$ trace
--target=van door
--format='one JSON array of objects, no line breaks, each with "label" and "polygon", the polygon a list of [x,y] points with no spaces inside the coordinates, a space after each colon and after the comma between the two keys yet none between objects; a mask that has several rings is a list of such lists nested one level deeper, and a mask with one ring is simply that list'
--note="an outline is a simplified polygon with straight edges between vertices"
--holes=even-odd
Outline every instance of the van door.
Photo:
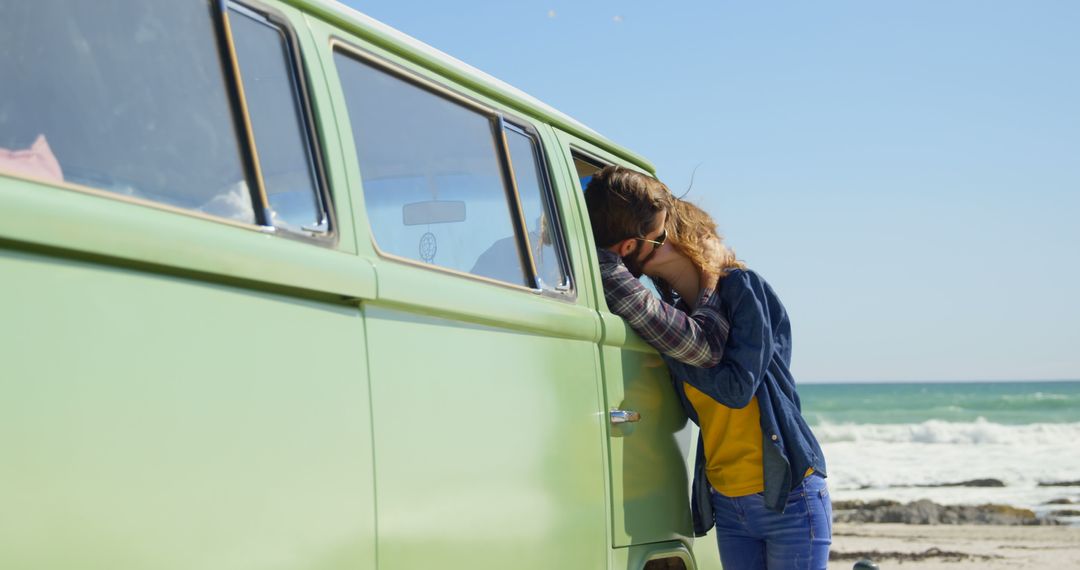
[{"label": "van door", "polygon": [[[600,347],[606,409],[637,412],[641,417],[637,422],[607,423],[614,545],[621,546],[670,540],[693,535],[689,510],[687,460],[694,431],[682,410],[671,386],[667,368],[656,351],[643,342],[622,319],[608,311],[604,298],[591,231],[587,231],[591,286],[596,289],[597,309],[602,321],[603,335]],[[558,130],[558,136],[567,168],[564,173],[574,187],[581,189],[591,173],[607,164],[631,164],[573,135]],[[578,194],[585,227],[590,226],[583,198]]]},{"label": "van door", "polygon": [[341,97],[337,114],[347,145],[356,145],[348,166],[354,173],[359,227],[370,228],[370,238],[359,241],[376,266],[378,297],[364,305],[373,406],[379,566],[383,570],[423,568],[601,568],[607,565],[603,445],[604,422],[599,391],[599,318],[579,294],[562,239],[561,213],[550,198],[550,173],[535,129],[425,77],[401,59],[338,41],[324,66],[336,71]]}]

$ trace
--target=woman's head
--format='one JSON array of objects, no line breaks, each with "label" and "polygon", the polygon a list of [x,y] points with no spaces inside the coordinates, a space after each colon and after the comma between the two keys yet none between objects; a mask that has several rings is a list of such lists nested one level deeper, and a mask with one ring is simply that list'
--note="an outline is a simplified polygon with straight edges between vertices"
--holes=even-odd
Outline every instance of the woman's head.
[{"label": "woman's head", "polygon": [[[738,268],[745,269],[745,264],[736,259],[735,252],[723,244],[723,239],[718,233],[716,223],[708,213],[690,202],[682,200],[676,200],[667,221],[667,228],[668,243],[679,253],[688,258],[700,270],[714,264],[713,269],[718,269],[721,276],[726,275],[729,270]],[[713,246],[709,245],[709,240],[715,240],[715,244],[718,248],[720,257],[719,263],[710,262],[714,250]]]}]

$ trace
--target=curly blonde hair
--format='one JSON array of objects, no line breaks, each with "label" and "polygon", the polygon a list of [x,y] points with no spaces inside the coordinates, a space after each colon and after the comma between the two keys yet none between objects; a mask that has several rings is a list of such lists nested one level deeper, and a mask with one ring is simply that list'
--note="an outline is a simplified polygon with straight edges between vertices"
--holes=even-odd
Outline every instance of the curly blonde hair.
[{"label": "curly blonde hair", "polygon": [[734,251],[723,244],[723,237],[718,233],[716,223],[709,214],[691,202],[676,199],[668,219],[666,228],[669,241],[675,249],[690,259],[699,270],[709,266],[705,243],[711,237],[719,242],[721,253],[721,260],[717,269],[721,277],[726,276],[731,269],[747,269],[745,263],[737,259]]}]

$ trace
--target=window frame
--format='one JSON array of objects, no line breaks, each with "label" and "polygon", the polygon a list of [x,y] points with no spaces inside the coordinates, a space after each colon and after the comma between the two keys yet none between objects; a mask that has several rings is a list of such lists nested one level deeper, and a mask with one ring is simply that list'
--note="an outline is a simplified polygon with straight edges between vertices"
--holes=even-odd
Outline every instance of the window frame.
[{"label": "window frame", "polygon": [[[570,144],[569,147],[571,160],[580,159],[584,162],[587,162],[597,166],[599,170],[617,163],[603,159],[596,155],[573,144]],[[580,186],[580,176],[574,176],[578,186]],[[577,172],[576,166],[571,163],[571,167]],[[584,188],[580,188],[579,190],[584,193]]]},{"label": "window frame", "polygon": [[[231,93],[235,115],[240,119],[238,127],[245,150],[245,161],[250,168],[249,176],[253,182],[252,199],[258,226],[264,232],[326,245],[335,245],[338,240],[336,209],[328,186],[323,154],[315,126],[315,120],[307,75],[298,38],[290,20],[281,12],[256,0],[216,0],[220,18],[216,18],[222,30],[220,41],[227,63],[226,74],[232,87]],[[272,225],[272,215],[243,84],[243,75],[235,47],[229,9],[236,9],[247,17],[259,17],[283,35],[288,52],[287,71],[293,82],[292,96],[297,104],[310,165],[316,186],[314,196],[320,220],[313,226],[302,226],[303,233]]]},{"label": "window frame", "polygon": [[[526,121],[511,117],[509,121],[505,121],[504,129],[513,130],[528,138],[532,144],[534,158],[537,162],[542,198],[546,212],[550,215],[552,226],[559,229],[554,233],[556,251],[560,258],[559,262],[564,276],[563,282],[550,289],[539,288],[544,294],[562,297],[576,298],[576,288],[562,224],[562,218],[554,193],[554,186],[552,182],[551,164],[544,149],[543,140],[538,130]],[[534,261],[534,273],[539,273]],[[507,143],[507,153],[510,145]]]},{"label": "window frame", "polygon": [[[376,254],[380,257],[423,269],[455,275],[478,281],[530,292],[536,295],[572,302],[577,298],[572,268],[565,247],[564,231],[558,209],[553,196],[554,188],[551,183],[551,164],[543,150],[542,138],[538,130],[528,121],[485,103],[448,85],[387,59],[338,35],[331,35],[329,43],[331,56],[339,54],[392,76],[431,95],[462,106],[487,119],[491,129],[493,149],[500,166],[504,189],[508,199],[519,257],[527,274],[528,285],[513,283],[434,264],[425,263],[388,252],[381,248],[368,221],[369,238]],[[544,166],[539,169],[544,186],[545,199],[549,204],[557,229],[560,260],[566,275],[567,291],[546,291],[538,285],[538,272],[527,241],[527,227],[512,164],[506,130],[511,125],[528,135],[534,144],[534,153]],[[348,99],[338,80],[342,95]],[[364,173],[360,172],[361,189]],[[338,73],[336,64],[333,69]]]}]

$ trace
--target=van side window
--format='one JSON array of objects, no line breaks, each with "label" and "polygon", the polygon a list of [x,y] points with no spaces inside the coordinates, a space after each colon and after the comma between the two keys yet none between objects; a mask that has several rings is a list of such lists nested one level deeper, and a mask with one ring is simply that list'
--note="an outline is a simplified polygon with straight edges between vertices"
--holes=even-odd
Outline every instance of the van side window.
[{"label": "van side window", "polygon": [[0,155],[5,157],[0,170],[51,181],[72,183],[254,224],[255,219],[216,34],[213,10],[206,1],[158,1],[96,0],[92,2],[0,2],[0,18],[5,32],[0,35]]},{"label": "van side window", "polygon": [[328,231],[328,217],[321,200],[316,165],[305,106],[302,98],[291,40],[285,29],[265,15],[238,4],[229,3],[229,21],[242,79],[243,88],[273,225],[296,232],[324,233]]},{"label": "van side window", "polygon": [[577,152],[572,152],[575,170],[576,175],[582,190],[586,188],[593,175],[607,165],[598,160],[583,155]]},{"label": "van side window", "polygon": [[517,188],[527,230],[527,238],[539,280],[540,288],[549,291],[567,291],[570,286],[562,253],[561,234],[551,197],[551,193],[539,154],[539,149],[535,138],[516,126],[507,126],[505,131]]},{"label": "van side window", "polygon": [[344,94],[361,173],[366,209],[376,244],[383,254],[532,288],[532,271],[526,269],[515,224],[518,206],[510,201],[500,155],[503,151],[496,142],[497,120],[462,102],[405,79],[339,50],[334,55]]}]

